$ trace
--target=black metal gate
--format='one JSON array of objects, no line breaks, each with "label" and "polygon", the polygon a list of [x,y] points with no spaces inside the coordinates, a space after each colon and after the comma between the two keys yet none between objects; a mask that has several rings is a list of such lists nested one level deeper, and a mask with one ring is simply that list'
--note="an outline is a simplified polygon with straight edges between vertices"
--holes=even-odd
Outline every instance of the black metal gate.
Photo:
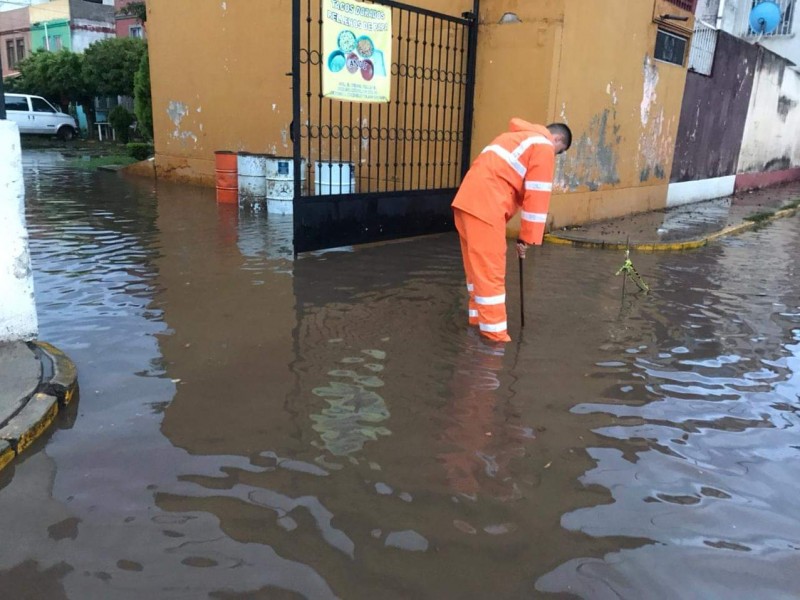
[{"label": "black metal gate", "polygon": [[392,15],[392,43],[391,84],[391,101],[383,104],[344,102],[322,96],[322,0],[293,0],[293,93],[294,113],[292,129],[294,148],[294,253],[447,231],[453,227],[450,203],[469,165],[477,40],[477,18],[480,0],[473,0],[473,12],[457,17],[389,0],[371,0],[375,4],[391,8]]}]

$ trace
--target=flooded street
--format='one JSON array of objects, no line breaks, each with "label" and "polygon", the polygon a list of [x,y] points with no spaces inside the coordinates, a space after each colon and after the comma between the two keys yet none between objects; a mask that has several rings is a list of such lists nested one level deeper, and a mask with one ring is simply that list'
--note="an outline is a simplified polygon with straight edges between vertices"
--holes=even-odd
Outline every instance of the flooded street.
[{"label": "flooded street", "polygon": [[455,234],[291,259],[291,220],[216,206],[213,190],[69,169],[56,151],[24,152],[28,219],[41,338],[63,349],[78,367],[81,392],[77,408],[0,476],[0,596],[56,599],[433,598],[797,598],[800,593],[800,437],[800,218],[794,217],[690,253],[634,254],[635,265],[653,291],[621,298],[621,253],[546,245],[529,253],[525,282],[526,330],[520,335],[516,258],[509,253],[508,304],[512,341],[502,352],[482,344],[466,326],[466,295]]}]

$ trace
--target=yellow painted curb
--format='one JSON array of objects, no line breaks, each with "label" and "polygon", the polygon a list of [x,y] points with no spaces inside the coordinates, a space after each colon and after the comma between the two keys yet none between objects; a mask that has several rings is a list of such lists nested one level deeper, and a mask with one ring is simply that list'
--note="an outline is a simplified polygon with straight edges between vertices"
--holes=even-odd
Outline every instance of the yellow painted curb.
[{"label": "yellow painted curb", "polygon": [[53,372],[49,381],[40,381],[36,392],[25,404],[0,430],[0,441],[4,442],[0,449],[0,471],[14,459],[24,451],[52,425],[59,413],[60,409],[70,404],[78,394],[77,369],[70,359],[59,349],[47,343],[38,341],[31,344],[38,349],[40,360],[49,360],[52,364]]},{"label": "yellow painted curb", "polygon": [[584,240],[562,237],[557,234],[547,234],[544,239],[547,243],[559,245],[567,245],[575,247],[614,250],[625,250],[629,248],[642,252],[671,251],[681,251],[699,248],[707,245],[711,242],[726,236],[738,234],[752,229],[759,225],[796,214],[800,207],[796,207],[777,211],[769,217],[758,223],[751,221],[747,221],[727,227],[706,237],[678,242],[662,242],[632,243],[628,244],[617,242],[606,242],[595,240]]},{"label": "yellow painted curb", "polygon": [[16,454],[13,448],[9,445],[2,451],[0,451],[0,471],[15,458]]},{"label": "yellow painted curb", "polygon": [[69,404],[76,393],[77,387],[77,369],[67,355],[54,346],[46,342],[38,341],[33,343],[48,357],[53,367],[53,375],[50,381],[43,384],[43,389],[57,398],[61,404],[65,406]]},{"label": "yellow painted curb", "polygon": [[[17,455],[21,454],[27,448],[47,430],[57,416],[59,407],[57,398],[43,394],[36,393],[28,402],[22,410],[36,411],[40,409],[42,413],[38,419],[16,438],[15,451]],[[9,425],[13,425],[13,418]],[[41,407],[35,406],[41,403]]]},{"label": "yellow painted curb", "polygon": [[77,386],[74,386],[65,392],[63,402],[65,406],[67,406],[71,403],[77,389]]}]

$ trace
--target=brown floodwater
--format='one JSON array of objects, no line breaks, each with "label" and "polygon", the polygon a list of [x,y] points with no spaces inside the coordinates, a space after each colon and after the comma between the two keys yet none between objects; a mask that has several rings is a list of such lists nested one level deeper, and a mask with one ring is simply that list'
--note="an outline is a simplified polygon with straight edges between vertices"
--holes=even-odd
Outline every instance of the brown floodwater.
[{"label": "brown floodwater", "polygon": [[0,597],[57,599],[432,598],[796,598],[800,593],[800,436],[800,278],[800,219],[794,218],[687,253],[634,254],[635,265],[653,289],[649,295],[621,294],[620,253],[549,246],[532,251],[525,270],[526,329],[520,333],[517,263],[509,254],[509,322],[514,341],[501,350],[485,345],[466,327],[465,296],[457,238],[451,234],[291,259],[291,221],[217,206],[211,190],[73,169],[57,151],[25,152],[28,220],[41,338],[64,349],[79,368],[81,399],[34,448],[0,475]]}]

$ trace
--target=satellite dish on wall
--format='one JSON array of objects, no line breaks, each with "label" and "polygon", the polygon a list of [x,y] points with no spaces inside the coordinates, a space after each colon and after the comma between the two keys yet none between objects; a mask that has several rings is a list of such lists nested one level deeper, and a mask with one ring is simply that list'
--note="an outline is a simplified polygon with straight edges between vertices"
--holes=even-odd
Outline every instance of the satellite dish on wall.
[{"label": "satellite dish on wall", "polygon": [[756,5],[752,10],[749,16],[749,24],[751,29],[754,33],[763,35],[773,33],[780,24],[782,17],[781,9],[775,2],[769,1],[765,1]]}]

